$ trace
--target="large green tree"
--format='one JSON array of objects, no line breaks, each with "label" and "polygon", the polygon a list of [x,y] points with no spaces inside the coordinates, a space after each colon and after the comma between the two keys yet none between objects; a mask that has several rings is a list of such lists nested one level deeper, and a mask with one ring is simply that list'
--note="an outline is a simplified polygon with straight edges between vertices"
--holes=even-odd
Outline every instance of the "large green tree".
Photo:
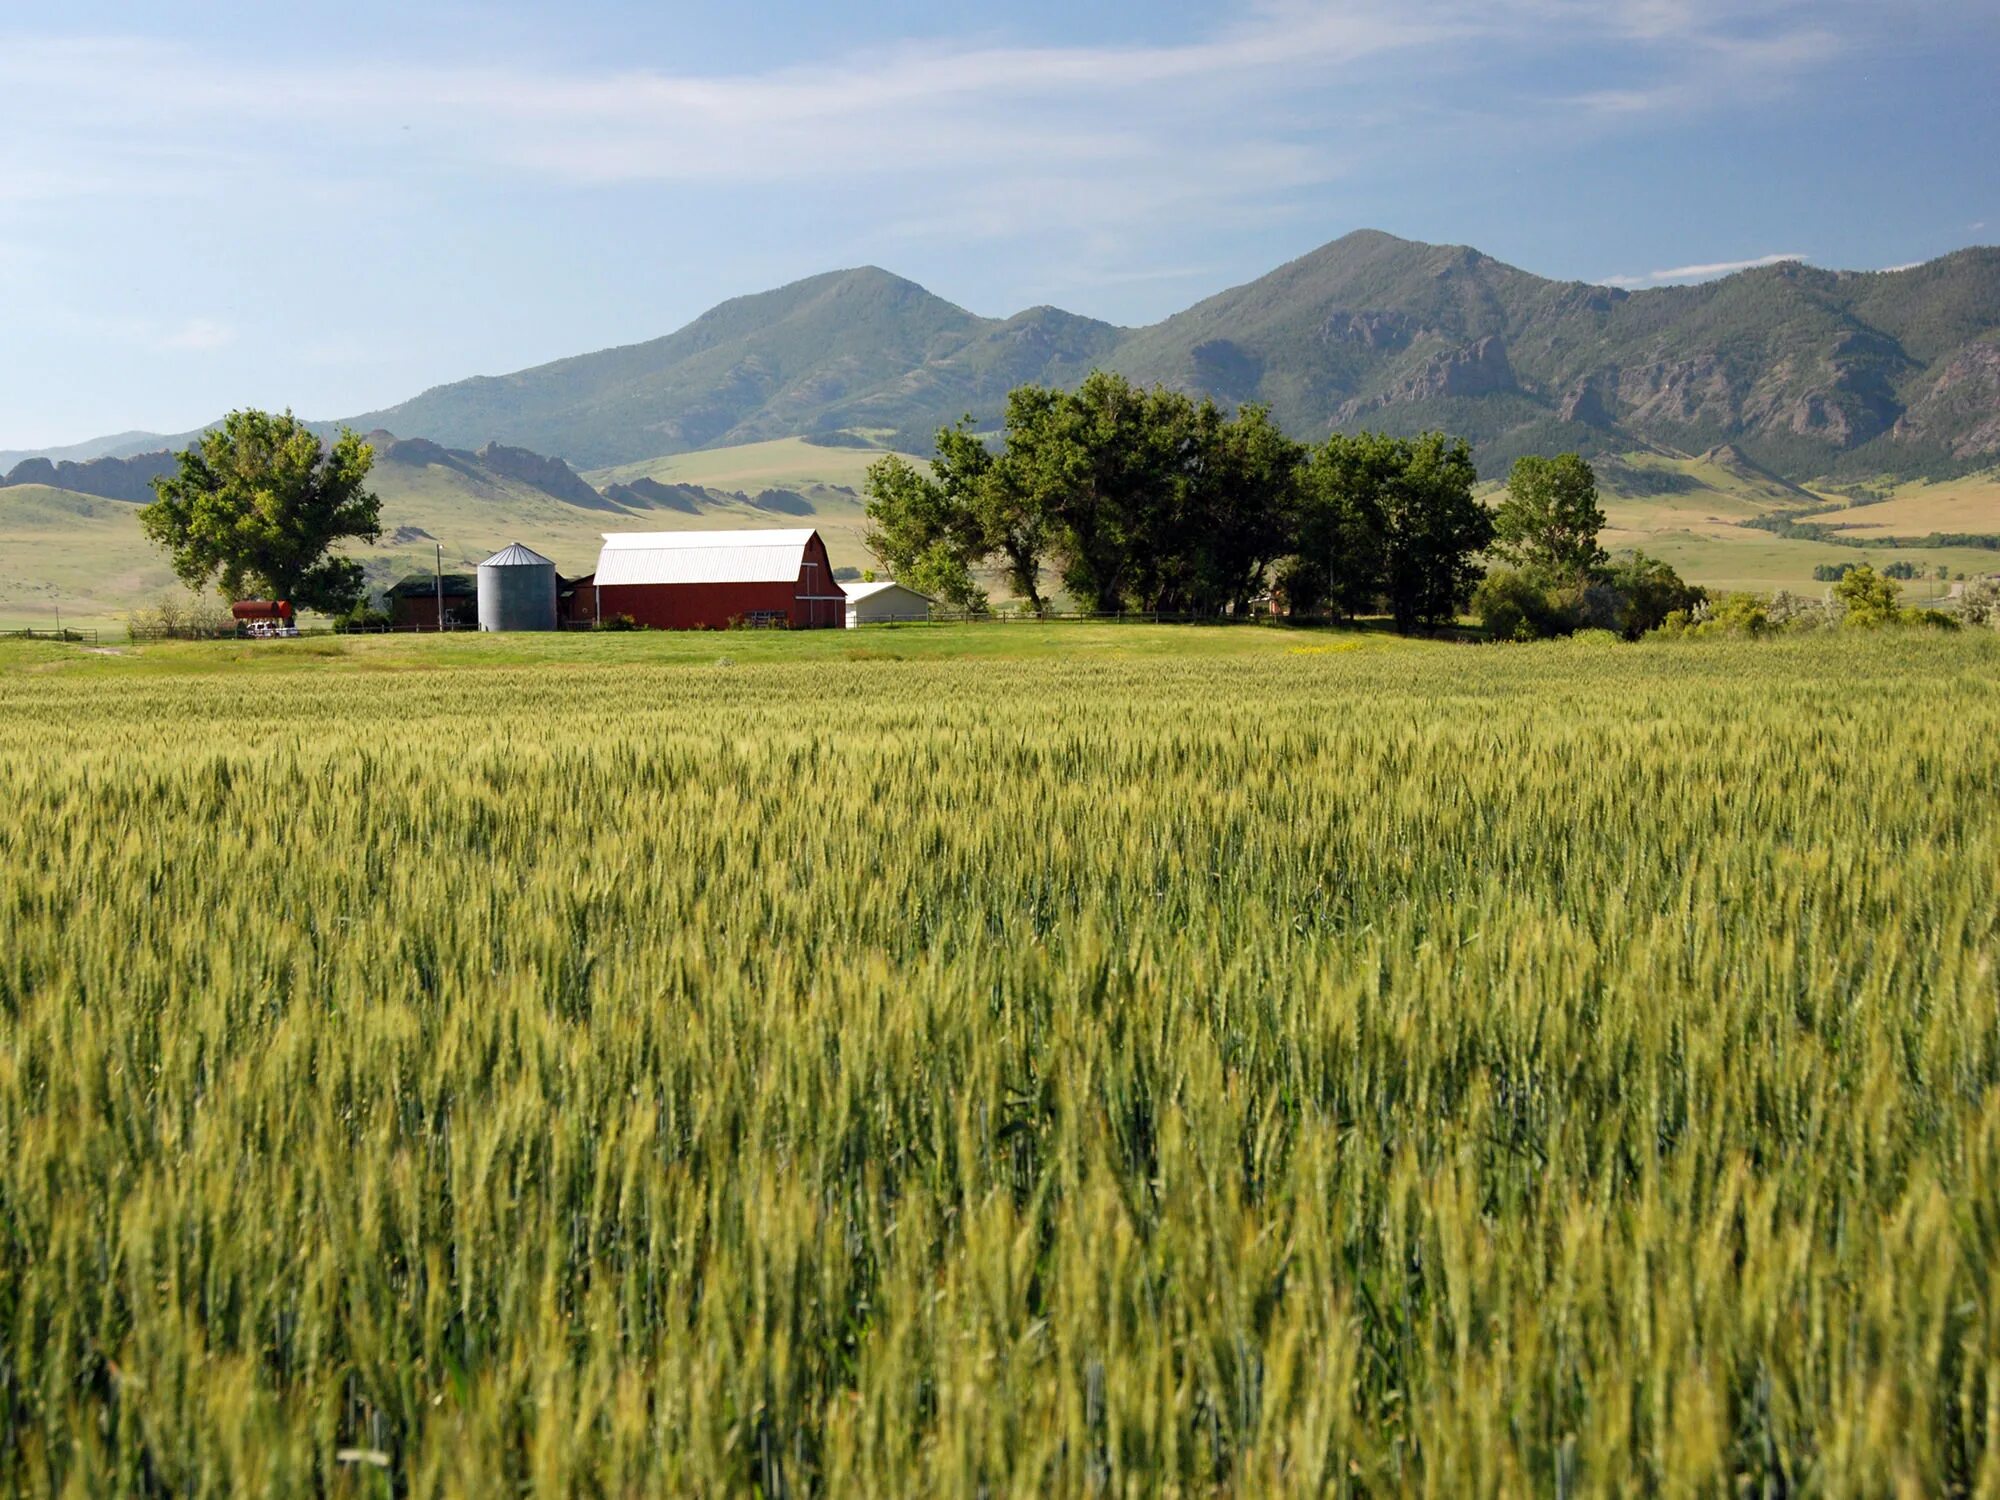
[{"label": "large green tree", "polygon": [[1580,455],[1572,452],[1551,458],[1534,455],[1521,456],[1511,469],[1506,496],[1494,511],[1494,552],[1529,573],[1554,581],[1572,582],[1584,579],[1608,557],[1598,542],[1606,517],[1599,503],[1594,470]]},{"label": "large green tree", "polygon": [[1196,403],[1181,395],[1157,392],[1154,413],[1168,463],[1161,499],[1160,534],[1140,575],[1147,581],[1137,600],[1146,608],[1205,615],[1243,608],[1261,588],[1271,563],[1288,550],[1290,501],[1303,451],[1272,422],[1265,407],[1251,405],[1229,417],[1210,401]]},{"label": "large green tree", "polygon": [[1116,612],[1146,587],[1142,574],[1163,538],[1161,507],[1170,463],[1159,418],[1162,393],[1149,393],[1116,374],[1093,372],[1074,393],[1028,387],[1009,400],[1006,452],[1012,477],[1024,499],[1045,521],[1060,561],[1062,579],[1072,596],[1095,612]]},{"label": "large green tree", "polygon": [[1333,435],[1309,454],[1291,496],[1290,558],[1281,575],[1288,606],[1293,615],[1349,617],[1370,612],[1380,605],[1383,557],[1384,491],[1407,462],[1408,444],[1386,435],[1366,433]]},{"label": "large green tree", "polygon": [[1472,494],[1477,475],[1466,443],[1433,432],[1414,439],[1365,432],[1334,435],[1312,451],[1299,473],[1290,532],[1292,552],[1282,576],[1293,612],[1356,616],[1385,606],[1400,631],[1428,629],[1450,621],[1464,608],[1482,572],[1475,558],[1492,541],[1492,515]]},{"label": "large green tree", "polygon": [[891,453],[870,466],[865,483],[871,525],[864,538],[866,545],[898,581],[962,609],[982,608],[986,598],[972,571],[989,550],[983,524],[980,497],[990,478],[994,458],[970,429],[969,417],[955,428],[945,428],[938,435],[938,457],[926,471]]},{"label": "large green tree", "polygon": [[1493,514],[1473,495],[1478,473],[1466,441],[1434,431],[1413,439],[1391,439],[1402,448],[1399,472],[1381,490],[1381,585],[1383,597],[1399,633],[1432,629],[1453,621],[1466,607],[1483,571],[1476,558],[1493,541]]},{"label": "large green tree", "polygon": [[215,586],[228,598],[256,596],[290,601],[295,607],[339,614],[352,608],[365,592],[361,564],[329,554],[336,544],[353,539],[373,544],[380,536],[379,499],[365,485],[374,456],[370,446],[348,429],[330,446],[289,412],[236,411],[178,456],[177,471],[154,480],[156,499],[138,512],[144,534],[168,551],[175,573],[193,590]]}]

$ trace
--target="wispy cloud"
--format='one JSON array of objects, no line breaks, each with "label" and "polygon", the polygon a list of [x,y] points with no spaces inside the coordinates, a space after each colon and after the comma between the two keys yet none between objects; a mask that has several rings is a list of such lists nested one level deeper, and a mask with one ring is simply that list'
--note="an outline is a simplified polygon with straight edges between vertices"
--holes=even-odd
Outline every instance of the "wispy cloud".
[{"label": "wispy cloud", "polygon": [[1601,278],[1601,284],[1626,289],[1635,289],[1672,284],[1690,283],[1713,279],[1748,270],[1792,262],[1804,262],[1808,257],[1798,253],[1780,253],[1740,260],[1694,264],[1637,274],[1618,275]]},{"label": "wispy cloud", "polygon": [[[1396,87],[1418,69],[1428,85],[1501,48],[1531,54],[1556,45],[1601,45],[1624,57],[1621,82],[1546,103],[1556,113],[1604,117],[1702,107],[1760,80],[1788,80],[1826,61],[1841,43],[1821,15],[1854,9],[1859,1],[1590,0],[1258,0],[1195,40],[1172,45],[1008,46],[977,43],[905,44],[758,72],[705,75],[638,67],[597,69],[408,63],[377,56],[302,62],[227,56],[156,38],[0,38],[0,127],[20,148],[0,171],[0,200],[112,190],[173,192],[257,173],[273,148],[303,136],[329,161],[365,171],[498,170],[575,183],[850,181],[950,170],[1047,174],[1056,163],[1070,180],[1106,180],[1138,163],[1172,164],[1206,142],[1217,185],[1257,160],[1254,147],[1296,145],[1301,108],[1330,120],[1326,152],[1392,87],[1406,123],[1428,91]],[[1287,163],[1286,182],[1312,176]]]}]

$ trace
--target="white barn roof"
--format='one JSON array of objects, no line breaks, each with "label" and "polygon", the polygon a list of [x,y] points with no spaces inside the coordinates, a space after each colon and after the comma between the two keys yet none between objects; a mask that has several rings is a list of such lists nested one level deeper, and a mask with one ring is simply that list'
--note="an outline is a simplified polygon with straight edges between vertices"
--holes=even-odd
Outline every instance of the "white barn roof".
[{"label": "white barn roof", "polygon": [[893,589],[929,603],[937,602],[916,590],[892,580],[883,580],[863,583],[844,583],[840,586],[850,602],[860,601]]},{"label": "white barn roof", "polygon": [[800,578],[807,546],[816,533],[810,529],[757,529],[732,531],[684,531],[605,534],[595,579],[598,587],[627,585],[791,582]]}]

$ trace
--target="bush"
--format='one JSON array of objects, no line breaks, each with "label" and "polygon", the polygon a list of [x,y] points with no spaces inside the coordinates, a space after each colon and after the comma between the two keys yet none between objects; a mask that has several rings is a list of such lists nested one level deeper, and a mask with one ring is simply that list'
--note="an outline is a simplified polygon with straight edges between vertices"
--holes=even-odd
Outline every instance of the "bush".
[{"label": "bush", "polygon": [[1837,623],[1837,615],[1827,604],[1796,595],[1787,590],[1779,589],[1767,606],[1767,618],[1774,629],[1795,631],[1827,628]]},{"label": "bush", "polygon": [[1675,611],[1692,611],[1709,598],[1705,588],[1685,582],[1668,563],[1635,551],[1630,557],[1621,559],[1604,572],[1601,584],[1618,599],[1615,619],[1591,622],[1603,624],[1630,639],[1658,630]]},{"label": "bush", "polygon": [[334,623],[337,630],[346,631],[385,629],[393,623],[389,612],[371,607],[364,599],[345,614],[336,618]]},{"label": "bush", "polygon": [[643,628],[630,613],[619,613],[595,622],[590,628],[595,631],[614,632],[635,631]]},{"label": "bush", "polygon": [[1524,572],[1504,568],[1487,574],[1475,591],[1471,606],[1491,639],[1510,641],[1544,640],[1567,634],[1574,628],[1574,621],[1544,586]]},{"label": "bush", "polygon": [[130,611],[127,616],[128,631],[134,638],[155,637],[173,639],[209,639],[227,637],[235,632],[235,623],[232,613],[218,598],[205,592],[167,590],[156,596],[151,603]]},{"label": "bush", "polygon": [[1706,590],[1684,581],[1668,563],[1635,552],[1612,565],[1595,569],[1581,578],[1551,578],[1531,570],[1491,572],[1474,595],[1473,607],[1492,638],[1514,640],[1547,639],[1582,630],[1607,631],[1631,640],[1661,628],[1676,611],[1689,615],[1708,598]]},{"label": "bush", "polygon": [[1842,625],[1851,628],[1874,628],[1903,621],[1905,613],[1899,606],[1900,590],[1892,579],[1876,573],[1872,567],[1864,564],[1852,569],[1834,585],[1832,592],[1842,611]]},{"label": "bush", "polygon": [[1967,584],[1962,594],[1960,604],[1960,619],[1964,624],[1980,626],[2000,626],[2000,578],[1983,578]]},{"label": "bush", "polygon": [[1705,597],[1691,608],[1672,610],[1659,629],[1659,634],[1700,636],[1729,635],[1759,636],[1771,630],[1772,623],[1765,601],[1753,594],[1729,594],[1712,599]]}]

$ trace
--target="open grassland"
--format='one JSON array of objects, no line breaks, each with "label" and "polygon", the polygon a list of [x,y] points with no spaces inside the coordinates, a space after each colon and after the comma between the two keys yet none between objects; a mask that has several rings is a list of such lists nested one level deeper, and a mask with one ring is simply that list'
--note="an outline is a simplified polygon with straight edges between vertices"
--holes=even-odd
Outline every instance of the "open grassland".
[{"label": "open grassland", "polygon": [[[884,456],[883,450],[819,445],[794,437],[676,454],[586,474],[587,479],[599,486],[641,478],[751,492],[774,487],[793,488],[816,484],[860,488],[869,466]],[[912,462],[923,461],[907,454]]]},{"label": "open grassland", "polygon": [[[1607,479],[1627,489],[1607,488],[1603,502],[1608,519],[1602,542],[1613,551],[1638,550],[1663,559],[1690,580],[1720,591],[1770,594],[1782,588],[1816,597],[1826,588],[1812,576],[1816,566],[1867,563],[1879,569],[1896,560],[1916,564],[1925,578],[1905,585],[1906,596],[1915,603],[1946,594],[1950,584],[1933,579],[1937,567],[1969,577],[2000,570],[2000,554],[1972,547],[1867,548],[1781,537],[1745,523],[1758,516],[1839,503],[1839,499],[1706,457],[1681,459],[1642,453],[1622,460],[1628,475],[1607,467]],[[1865,540],[1887,536],[1923,536],[1935,531],[2000,532],[2000,486],[1989,477],[1949,486],[1909,485],[1893,491],[1891,501],[1814,519]],[[1642,493],[1648,480],[1685,487]]]},{"label": "open grassland", "polygon": [[999,626],[803,636],[309,641],[96,654],[0,643],[0,1488],[21,1493],[334,1494],[1996,1493],[2000,1476],[2000,639],[1986,632],[1482,649],[1286,630]]},{"label": "open grassland", "polygon": [[[1936,533],[1971,533],[2000,534],[2000,474],[1990,473],[1953,481],[1908,484],[1895,489],[1881,502],[1854,506],[1843,512],[1814,519],[1852,536],[1865,539],[1882,536],[1921,537]],[[2000,555],[1994,555],[1988,571],[2000,571]]]},{"label": "open grassland", "polygon": [[1686,578],[1702,582],[1712,590],[1770,595],[1781,588],[1816,600],[1825,594],[1828,584],[1814,579],[1812,570],[1819,565],[1867,564],[1878,570],[1904,560],[1917,566],[1924,576],[1901,585],[1904,602],[1919,605],[1943,599],[1952,584],[1934,579],[1935,569],[1942,564],[1950,574],[1972,577],[2000,570],[2000,554],[1975,548],[1857,548],[1831,543],[1786,539],[1754,528],[1702,525],[1656,529],[1628,527],[1615,520],[1603,533],[1603,544],[1614,551],[1637,550],[1666,561]]},{"label": "open grassland", "polygon": [[132,604],[178,585],[164,556],[144,542],[132,504],[35,485],[0,487],[0,629],[25,627],[51,628],[59,611],[65,624],[110,628]]}]

